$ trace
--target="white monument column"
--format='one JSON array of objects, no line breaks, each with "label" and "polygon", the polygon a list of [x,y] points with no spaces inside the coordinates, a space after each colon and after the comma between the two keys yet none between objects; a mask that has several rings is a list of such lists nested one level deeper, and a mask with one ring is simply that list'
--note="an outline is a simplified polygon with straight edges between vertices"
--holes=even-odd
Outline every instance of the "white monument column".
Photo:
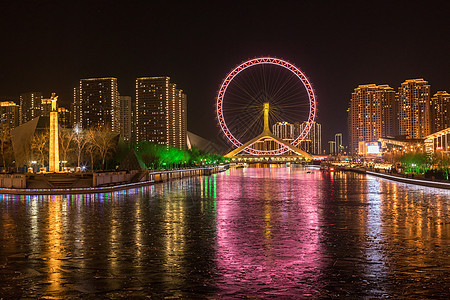
[{"label": "white monument column", "polygon": [[49,150],[49,172],[60,172],[59,165],[59,144],[58,121],[58,113],[56,104],[58,96],[55,96],[55,93],[52,93],[51,101],[50,124]]}]

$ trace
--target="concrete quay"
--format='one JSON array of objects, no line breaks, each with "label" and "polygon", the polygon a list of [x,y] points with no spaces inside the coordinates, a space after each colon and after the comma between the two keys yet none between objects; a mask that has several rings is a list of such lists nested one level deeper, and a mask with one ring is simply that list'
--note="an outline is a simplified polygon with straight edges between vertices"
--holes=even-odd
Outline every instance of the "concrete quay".
[{"label": "concrete quay", "polygon": [[388,173],[384,173],[381,171],[375,171],[369,170],[362,168],[353,168],[337,166],[337,170],[348,171],[365,174],[371,175],[379,177],[386,179],[404,183],[414,184],[422,186],[432,187],[436,188],[449,189],[450,191],[450,182],[440,180],[436,180],[424,178],[419,178],[407,177],[402,174]]},{"label": "concrete quay", "polygon": [[76,194],[103,193],[136,188],[161,182],[195,176],[208,176],[226,170],[229,165],[219,165],[219,166],[170,170],[149,170],[141,171],[135,170],[129,171],[107,172],[81,173],[57,173],[35,174],[0,174],[0,194],[29,195],[43,195]]}]

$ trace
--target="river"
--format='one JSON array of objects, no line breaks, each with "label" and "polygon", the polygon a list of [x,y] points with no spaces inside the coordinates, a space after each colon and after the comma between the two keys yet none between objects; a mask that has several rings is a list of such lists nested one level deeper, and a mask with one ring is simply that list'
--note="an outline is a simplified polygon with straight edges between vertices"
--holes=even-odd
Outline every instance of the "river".
[{"label": "river", "polygon": [[232,170],[210,176],[187,178],[136,189],[106,194],[53,196],[18,196],[0,195],[0,298],[34,297],[59,298],[83,297],[98,298],[142,297],[195,299],[238,298],[246,297],[295,299],[340,297],[361,298],[447,298],[450,293],[450,191],[399,183],[367,175],[351,173],[324,173],[316,169],[279,167],[275,168],[248,168]]}]

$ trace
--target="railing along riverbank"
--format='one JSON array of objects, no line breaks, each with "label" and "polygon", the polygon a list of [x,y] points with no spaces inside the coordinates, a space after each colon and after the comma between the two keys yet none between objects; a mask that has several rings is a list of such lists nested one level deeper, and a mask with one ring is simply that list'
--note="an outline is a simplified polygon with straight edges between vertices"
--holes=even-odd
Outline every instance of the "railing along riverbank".
[{"label": "railing along riverbank", "polygon": [[0,174],[0,194],[31,195],[80,194],[112,192],[122,190],[136,188],[160,182],[187,177],[198,176],[208,176],[228,169],[230,165],[219,165],[210,167],[190,168],[167,170],[144,170],[140,171],[136,170],[112,172],[76,173],[57,173],[35,174]]},{"label": "railing along riverbank", "polygon": [[411,175],[394,173],[384,172],[381,170],[373,171],[373,170],[360,167],[355,168],[349,167],[339,166],[335,166],[335,170],[347,171],[366,174],[379,177],[386,179],[404,183],[413,184],[423,186],[439,188],[446,189],[450,189],[450,183],[442,180],[431,179],[419,177],[418,179],[417,176]]}]

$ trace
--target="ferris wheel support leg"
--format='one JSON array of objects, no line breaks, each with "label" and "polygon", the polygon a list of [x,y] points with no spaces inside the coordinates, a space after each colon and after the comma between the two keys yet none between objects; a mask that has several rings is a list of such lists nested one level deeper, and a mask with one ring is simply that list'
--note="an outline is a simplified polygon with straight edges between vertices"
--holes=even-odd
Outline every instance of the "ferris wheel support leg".
[{"label": "ferris wheel support leg", "polygon": [[290,144],[285,142],[276,136],[272,134],[271,133],[271,138],[278,142],[279,143],[287,147],[293,152],[304,157],[305,158],[309,160],[312,160],[313,158],[314,157],[310,154],[302,150],[301,149]]},{"label": "ferris wheel support leg", "polygon": [[279,144],[289,148],[290,151],[307,159],[308,160],[312,160],[313,156],[310,154],[284,141],[270,133],[264,133],[263,131],[263,133],[254,138],[246,143],[225,155],[224,157],[228,158],[232,158],[233,157],[245,149],[245,148],[250,146],[257,142],[258,141],[267,138],[271,139],[275,141]]},{"label": "ferris wheel support leg", "polygon": [[239,147],[225,155],[224,157],[228,158],[232,158],[233,157],[237,154],[244,150],[245,148],[250,146],[259,140],[265,137],[263,136],[265,135],[260,135],[252,139],[246,143],[245,143]]}]

